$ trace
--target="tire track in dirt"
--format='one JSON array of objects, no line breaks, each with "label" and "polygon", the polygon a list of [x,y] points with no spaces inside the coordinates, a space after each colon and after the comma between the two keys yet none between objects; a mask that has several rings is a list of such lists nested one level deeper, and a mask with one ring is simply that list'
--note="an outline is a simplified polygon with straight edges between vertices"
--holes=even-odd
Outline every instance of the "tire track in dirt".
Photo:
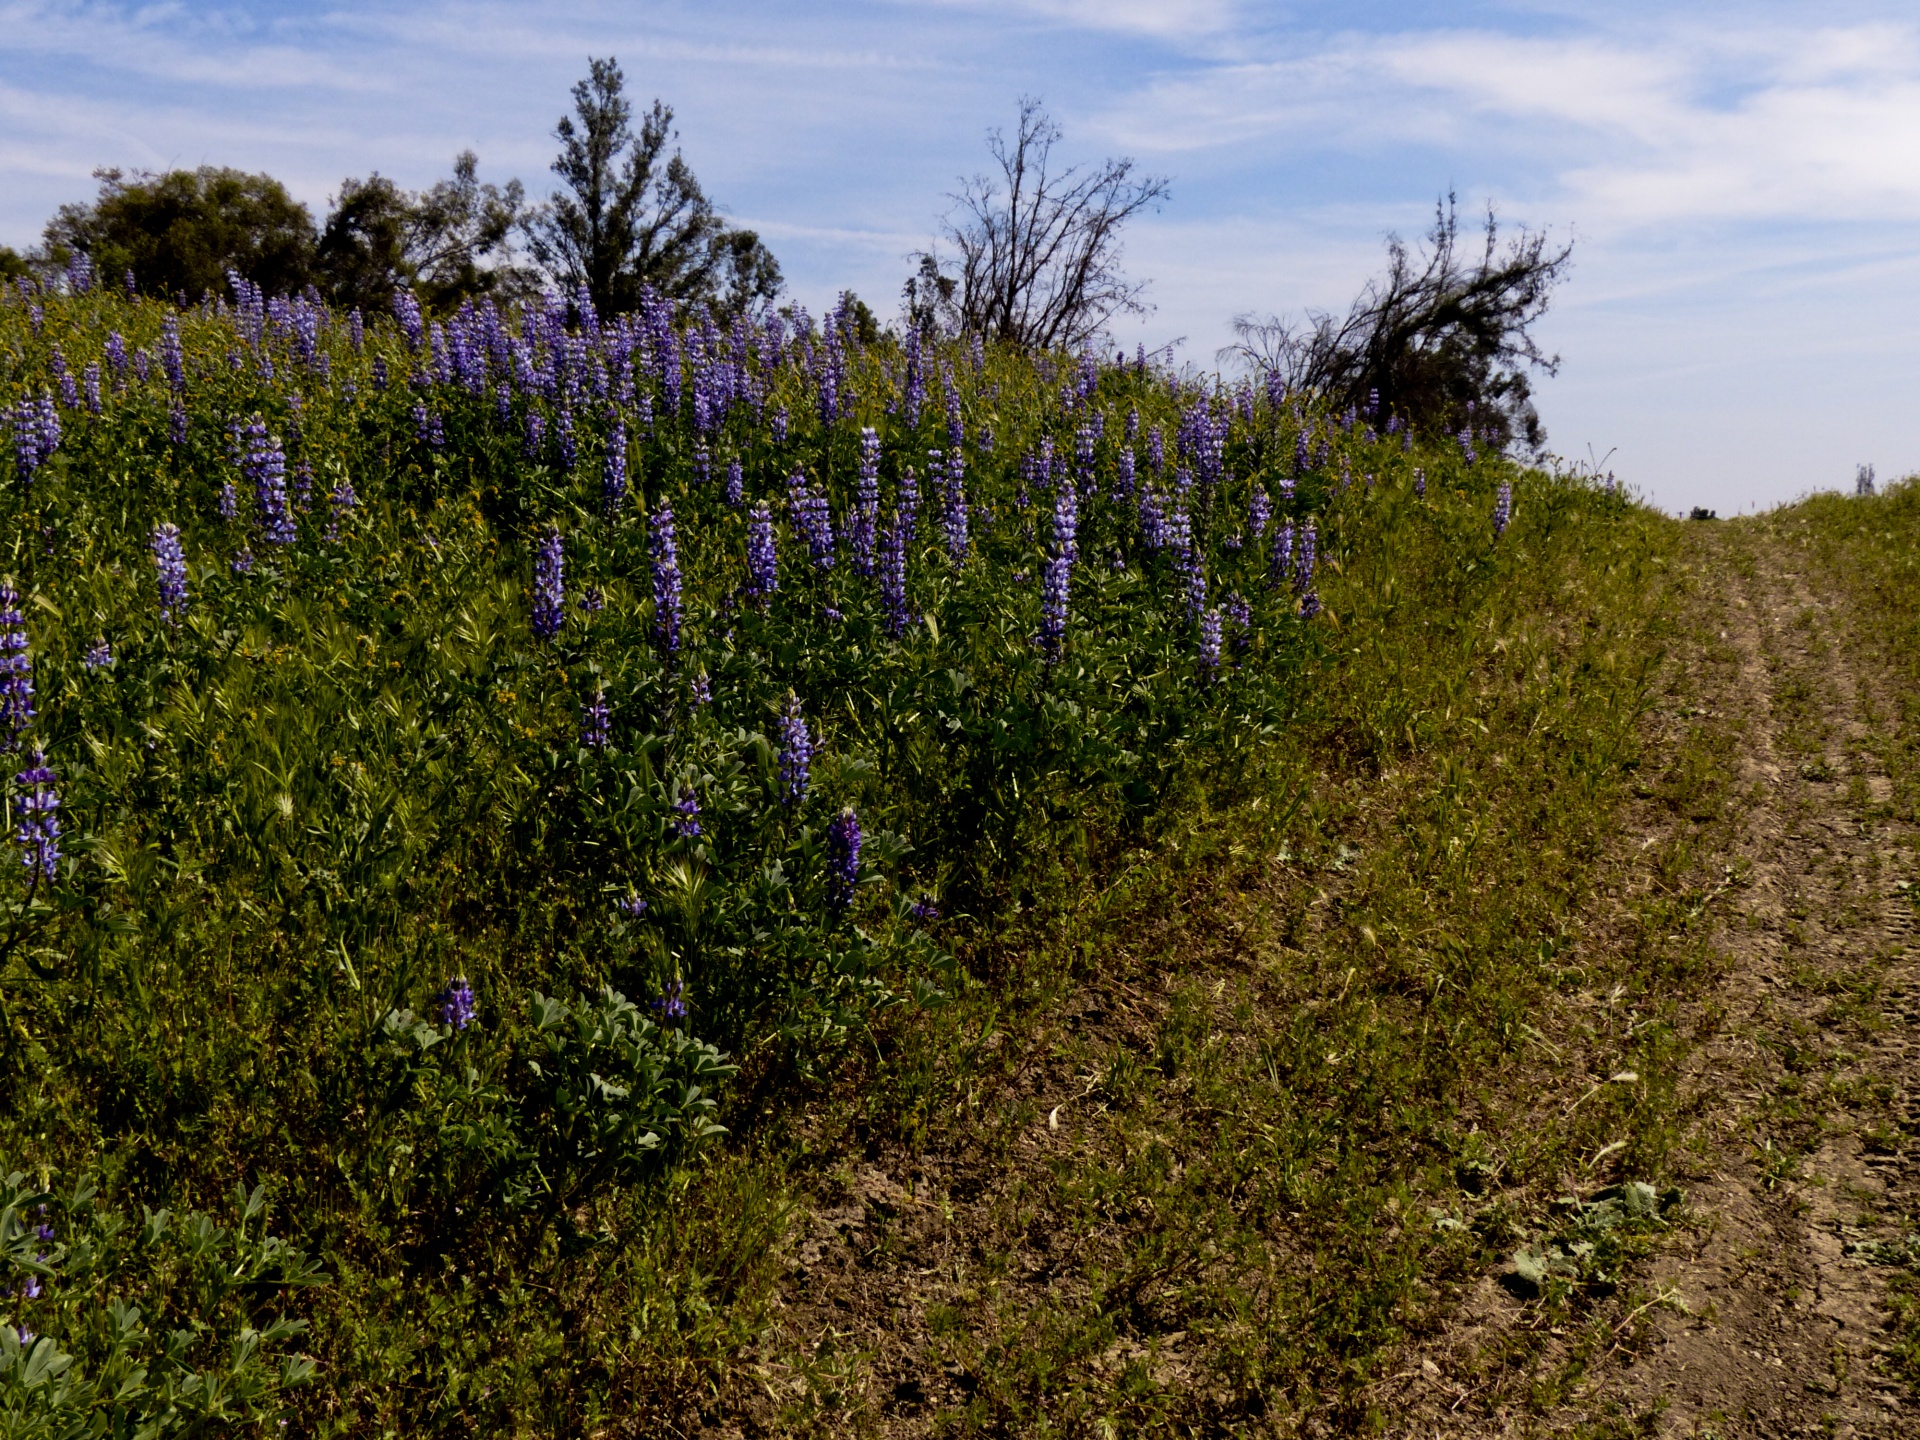
[{"label": "tire track in dirt", "polygon": [[1694,1055],[1687,1084],[1702,1120],[1692,1138],[1705,1170],[1688,1186],[1689,1232],[1654,1263],[1644,1282],[1681,1302],[1657,1315],[1623,1364],[1601,1373],[1566,1419],[1589,1423],[1611,1415],[1639,1433],[1666,1436],[1894,1436],[1918,1433],[1920,1408],[1887,1366],[1886,1272],[1859,1256],[1862,1243],[1897,1241],[1920,1199],[1920,1174],[1886,1121],[1911,1118],[1920,1087],[1920,1053],[1909,1042],[1909,1024],[1920,1010],[1920,967],[1912,950],[1912,907],[1894,888],[1906,855],[1889,843],[1896,828],[1882,807],[1892,786],[1880,763],[1873,675],[1860,666],[1832,591],[1767,521],[1698,535],[1706,619],[1739,659],[1731,685],[1709,702],[1724,716],[1745,722],[1735,792],[1746,808],[1727,873],[1735,880],[1716,939],[1727,966],[1714,999],[1725,1020]]}]

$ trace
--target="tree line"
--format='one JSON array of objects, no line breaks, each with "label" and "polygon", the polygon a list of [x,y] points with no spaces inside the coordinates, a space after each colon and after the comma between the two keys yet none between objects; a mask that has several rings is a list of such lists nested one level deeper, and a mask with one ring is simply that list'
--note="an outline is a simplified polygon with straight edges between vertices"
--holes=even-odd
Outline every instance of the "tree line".
[{"label": "tree line", "polygon": [[[456,156],[450,177],[414,192],[377,173],[343,181],[321,224],[271,176],[214,166],[158,173],[100,169],[95,199],[60,207],[27,257],[0,247],[0,273],[60,273],[80,254],[103,281],[184,304],[224,291],[231,271],[272,292],[306,291],[344,308],[385,309],[402,290],[438,314],[485,296],[511,302],[553,287],[610,315],[632,310],[650,293],[727,318],[778,302],[785,287],[779,263],[755,230],[733,225],[700,184],[678,146],[671,108],[660,100],[637,112],[616,59],[595,59],[572,90],[573,110],[556,124],[555,190],[546,202],[529,203],[520,181],[483,182],[472,150]],[[1277,386],[1375,416],[1460,434],[1469,447],[1538,450],[1545,437],[1532,402],[1532,373],[1558,369],[1533,336],[1572,254],[1525,229],[1505,243],[1489,209],[1478,254],[1463,239],[1451,194],[1418,249],[1390,234],[1386,274],[1370,282],[1344,313],[1236,318],[1237,343],[1219,355],[1265,375]],[[1170,199],[1170,179],[1141,173],[1129,157],[1078,166],[1058,159],[1062,131],[1037,99],[1021,99],[1013,133],[988,133],[989,170],[960,181],[933,246],[910,256],[897,325],[903,330],[967,335],[1016,348],[1085,350],[1108,342],[1115,319],[1149,311],[1144,284],[1125,274],[1121,239],[1128,224]],[[871,311],[848,296],[864,326],[879,329]]]}]

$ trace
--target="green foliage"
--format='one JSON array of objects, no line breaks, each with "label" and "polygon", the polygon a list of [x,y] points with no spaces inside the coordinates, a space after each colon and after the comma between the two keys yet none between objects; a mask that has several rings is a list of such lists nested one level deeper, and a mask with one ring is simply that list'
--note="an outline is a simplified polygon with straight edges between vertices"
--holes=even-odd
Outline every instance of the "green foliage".
[{"label": "green foliage", "polygon": [[137,172],[130,178],[117,170],[99,170],[100,191],[94,202],[63,205],[46,227],[45,242],[49,257],[58,265],[74,250],[87,253],[103,283],[116,286],[129,270],[142,294],[192,299],[226,292],[228,271],[235,271],[270,291],[291,291],[307,283],[312,276],[316,238],[312,217],[273,177],[205,165],[193,171]]},{"label": "green foliage", "polygon": [[139,1225],[97,1204],[93,1182],[84,1179],[65,1195],[37,1188],[19,1171],[7,1176],[0,1199],[0,1246],[9,1280],[9,1314],[0,1325],[0,1429],[33,1440],[77,1440],[91,1436],[168,1437],[273,1418],[281,1412],[280,1394],[312,1377],[315,1362],[284,1344],[306,1330],[306,1321],[266,1313],[285,1303],[284,1293],[327,1280],[304,1253],[266,1231],[265,1189],[236,1190],[231,1229],[196,1211],[182,1216],[148,1209]]},{"label": "green foliage", "polygon": [[453,175],[422,192],[410,193],[381,175],[343,181],[318,241],[314,266],[330,300],[343,311],[358,306],[370,314],[388,309],[396,290],[412,290],[432,312],[443,313],[480,294],[509,294],[527,288],[528,276],[503,261],[523,208],[522,188],[516,179],[501,187],[477,180],[477,157],[470,149],[455,158]]}]

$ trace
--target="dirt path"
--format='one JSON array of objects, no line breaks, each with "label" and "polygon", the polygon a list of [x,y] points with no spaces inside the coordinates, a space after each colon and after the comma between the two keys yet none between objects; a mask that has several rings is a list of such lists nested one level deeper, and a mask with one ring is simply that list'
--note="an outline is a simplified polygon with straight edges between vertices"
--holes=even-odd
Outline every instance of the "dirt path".
[{"label": "dirt path", "polygon": [[1562,1418],[1588,1424],[1612,1416],[1636,1433],[1669,1436],[1920,1435],[1920,1410],[1890,1364],[1889,1257],[1902,1252],[1920,1206],[1920,1160],[1906,1139],[1920,1115],[1920,1050],[1910,1038],[1920,1011],[1920,956],[1912,950],[1914,909],[1898,883],[1912,880],[1913,854],[1891,814],[1878,677],[1860,662],[1840,600],[1782,522],[1698,529],[1692,557],[1702,576],[1703,631],[1727,652],[1692,664],[1708,711],[1741,727],[1735,792],[1740,814],[1716,944],[1725,957],[1725,976],[1712,1000],[1720,1022],[1691,1065],[1696,1172],[1686,1191],[1693,1224],[1654,1264],[1646,1283],[1676,1296],[1626,1359],[1600,1371]]}]

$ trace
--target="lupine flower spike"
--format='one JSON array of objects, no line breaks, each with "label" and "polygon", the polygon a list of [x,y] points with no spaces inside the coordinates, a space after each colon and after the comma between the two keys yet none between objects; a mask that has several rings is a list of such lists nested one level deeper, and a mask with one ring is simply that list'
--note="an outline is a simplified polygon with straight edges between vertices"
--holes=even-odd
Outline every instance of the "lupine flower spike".
[{"label": "lupine flower spike", "polygon": [[55,772],[48,766],[43,752],[35,749],[32,765],[15,776],[15,782],[24,792],[17,801],[16,809],[22,818],[15,836],[24,849],[22,860],[37,885],[42,879],[50,883],[56,878],[61,829],[58,814],[59,798],[53,787],[57,779]]},{"label": "lupine flower spike", "polygon": [[464,1030],[470,1025],[478,1009],[475,994],[465,976],[457,976],[449,980],[438,998],[439,1009],[442,1023],[455,1030]]},{"label": "lupine flower spike", "polygon": [[780,726],[780,747],[778,759],[779,781],[783,802],[791,807],[797,805],[805,798],[809,785],[813,744],[797,695],[790,691]]},{"label": "lupine flower spike", "polygon": [[186,608],[188,597],[186,564],[177,526],[170,523],[164,523],[155,528],[150,548],[157,569],[160,609],[163,618],[176,623]]},{"label": "lupine flower spike", "polygon": [[0,584],[0,749],[11,750],[18,748],[22,736],[35,718],[34,687],[29,641],[19,606],[19,596],[11,584]]},{"label": "lupine flower spike", "polygon": [[829,907],[835,914],[843,913],[851,904],[858,882],[862,835],[856,812],[850,807],[842,810],[830,824],[828,838],[827,896]]}]

